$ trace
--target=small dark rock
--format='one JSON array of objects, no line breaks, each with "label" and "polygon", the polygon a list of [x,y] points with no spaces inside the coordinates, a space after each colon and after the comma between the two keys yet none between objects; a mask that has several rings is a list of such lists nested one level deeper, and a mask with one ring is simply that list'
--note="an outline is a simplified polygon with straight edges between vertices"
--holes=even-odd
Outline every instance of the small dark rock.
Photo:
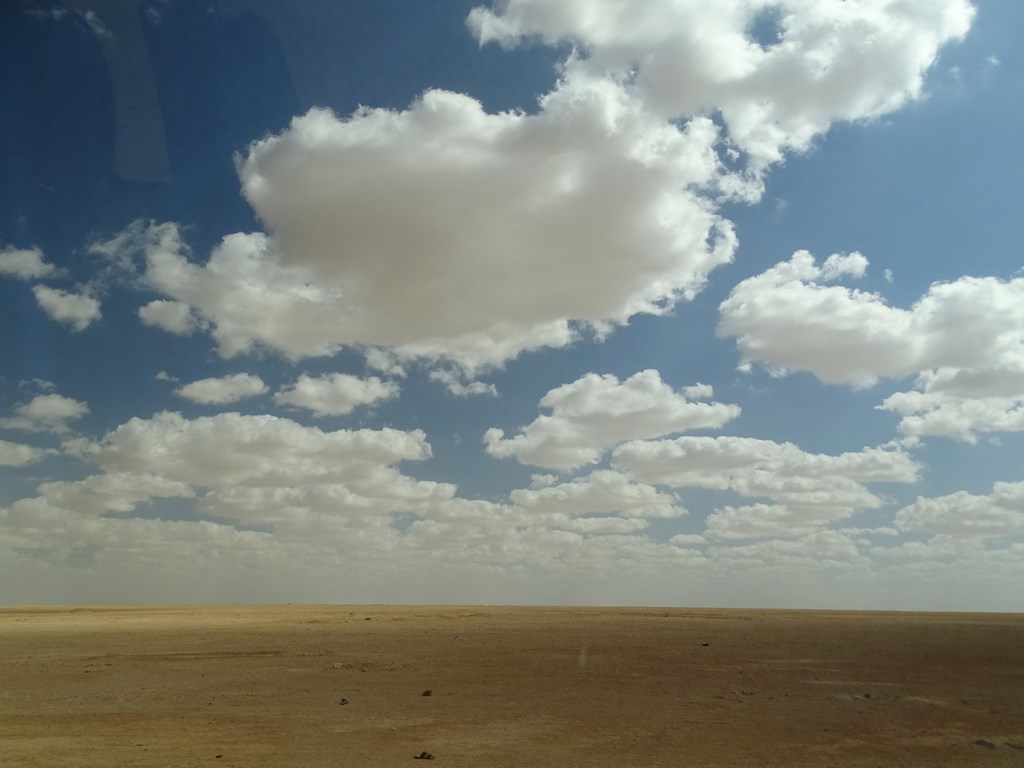
[{"label": "small dark rock", "polygon": [[339,702],[339,705],[346,705],[350,702],[345,698],[341,698]]},{"label": "small dark rock", "polygon": [[414,756],[414,759],[434,759],[434,755],[423,750],[419,755]]},{"label": "small dark rock", "polygon": [[708,642],[703,642],[702,645],[702,647],[710,647],[710,643]]},{"label": "small dark rock", "polygon": [[422,696],[427,697],[431,696],[432,694],[432,689],[427,688],[429,689],[425,689],[422,693]]},{"label": "small dark rock", "polygon": [[997,748],[995,744],[985,739],[977,739],[972,743],[976,746],[982,747],[990,750],[994,750]]}]

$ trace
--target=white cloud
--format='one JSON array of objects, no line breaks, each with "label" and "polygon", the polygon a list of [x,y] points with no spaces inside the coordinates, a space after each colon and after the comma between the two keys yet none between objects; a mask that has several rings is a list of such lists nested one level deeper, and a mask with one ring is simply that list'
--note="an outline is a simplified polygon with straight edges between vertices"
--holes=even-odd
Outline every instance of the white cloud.
[{"label": "white cloud", "polygon": [[422,432],[404,432],[392,429],[324,432],[283,418],[226,413],[190,420],[176,413],[163,412],[149,419],[133,418],[96,441],[83,438],[64,441],[65,452],[98,467],[102,473],[74,483],[43,484],[38,497],[17,502],[11,509],[24,514],[79,506],[82,513],[127,512],[153,497],[199,497],[198,512],[228,518],[247,524],[273,525],[275,541],[314,546],[336,546],[378,550],[392,546],[395,535],[391,515],[400,511],[444,516],[454,502],[455,487],[450,484],[416,480],[398,471],[398,462],[428,459],[431,452]]},{"label": "white cloud", "polygon": [[140,257],[144,257],[146,249],[162,242],[168,247],[187,252],[187,246],[177,241],[178,233],[176,227],[157,224],[154,220],[136,219],[121,231],[105,240],[97,238],[90,241],[87,247],[88,253],[101,257],[106,264],[113,266],[123,273],[137,273],[140,265]]},{"label": "white cloud", "polygon": [[285,132],[253,144],[239,167],[244,193],[272,234],[235,234],[224,239],[203,267],[189,262],[180,252],[180,239],[164,225],[150,240],[147,279],[156,290],[191,306],[210,323],[222,354],[229,356],[263,345],[295,358],[331,354],[342,346],[389,347],[401,358],[450,359],[469,369],[499,364],[525,350],[569,344],[582,324],[606,329],[638,313],[660,314],[699,291],[711,269],[730,260],[736,243],[731,227],[695,189],[715,182],[722,174],[712,147],[719,135],[710,119],[695,119],[682,130],[651,116],[612,83],[594,80],[548,94],[536,116],[517,113],[488,114],[469,96],[429,90],[405,112],[363,109],[345,119],[320,109],[295,119]]},{"label": "white cloud", "polygon": [[[550,415],[542,415],[511,438],[505,438],[503,429],[487,429],[484,439],[487,453],[498,458],[515,457],[520,463],[560,470],[569,470],[599,461],[605,451],[623,441],[656,437],[694,429],[717,428],[739,415],[739,406],[717,403],[692,402],[663,382],[657,370],[640,371],[621,383],[616,376],[589,373],[577,380],[549,391],[540,401],[539,406],[551,410]],[[707,390],[700,389],[701,397],[709,396]]]},{"label": "white cloud", "polygon": [[873,385],[880,376],[904,376],[916,370],[910,357],[916,356],[916,339],[911,331],[911,319],[906,311],[888,307],[879,295],[821,283],[845,274],[858,276],[865,262],[860,254],[832,255],[821,268],[808,251],[797,251],[788,262],[781,262],[763,273],[740,282],[720,306],[719,337],[735,336],[745,368],[757,361],[779,376],[793,370],[809,370],[823,381],[864,387]]},{"label": "white cloud", "polygon": [[[969,442],[977,442],[979,432],[1024,432],[1024,386],[1019,387],[1016,394],[1006,397],[989,397],[973,395],[959,395],[930,390],[929,384],[938,378],[933,374],[941,372],[925,372],[918,378],[925,391],[898,392],[887,397],[878,408],[883,411],[890,411],[900,415],[899,430],[904,434],[916,437],[936,436],[957,438]],[[1001,378],[1007,383],[1018,377],[1020,372],[997,372],[1006,376]]]},{"label": "white cloud", "polygon": [[208,378],[192,382],[176,389],[174,394],[197,403],[209,405],[222,405],[234,403],[246,398],[263,394],[269,390],[260,377],[252,374],[241,373],[218,378]]},{"label": "white cloud", "polygon": [[636,482],[619,472],[604,470],[598,470],[583,478],[576,478],[569,482],[515,490],[510,495],[510,500],[519,507],[538,515],[569,516],[594,516],[615,514],[627,518],[675,518],[687,514],[686,510],[675,496],[658,490],[652,486]]},{"label": "white cloud", "polygon": [[817,478],[827,481],[839,476],[857,482],[875,483],[882,482],[910,483],[916,480],[919,467],[907,454],[899,450],[869,448],[836,456],[806,453],[794,444],[745,437],[723,436],[683,436],[667,440],[629,442],[616,449],[613,457],[615,465],[646,481],[683,487],[751,489],[766,483],[784,489],[787,481],[794,478]]},{"label": "white cloud", "polygon": [[398,378],[404,378],[407,374],[406,370],[398,361],[395,355],[388,350],[380,348],[367,348],[363,350],[367,366],[372,369],[390,376]]},{"label": "white cloud", "polygon": [[368,405],[396,397],[401,389],[395,382],[383,381],[377,377],[361,378],[346,374],[334,373],[316,377],[302,375],[290,386],[276,393],[273,398],[278,405],[299,407],[309,410],[319,417],[346,415],[359,406]]},{"label": "white cloud", "polygon": [[[657,0],[628,4],[613,0],[509,0],[497,10],[474,8],[467,21],[478,40],[512,46],[536,36],[549,45],[567,41],[577,46],[577,53],[566,63],[565,78],[608,75],[628,82],[630,91],[664,117],[679,117],[720,112],[733,144],[751,156],[755,168],[780,160],[785,150],[803,150],[835,121],[871,118],[888,113],[921,94],[924,72],[934,63],[941,45],[966,35],[975,11],[967,0],[931,0],[924,2],[785,0],[769,3],[754,0],[721,0],[712,4],[697,1]],[[751,38],[751,30],[764,12],[777,13],[779,38],[765,48]]]},{"label": "white cloud", "polygon": [[996,482],[990,495],[980,496],[961,491],[949,495],[932,498],[919,497],[913,504],[903,508],[895,515],[895,526],[902,531],[925,530],[940,536],[979,538],[1003,537],[1024,533],[1024,482]]},{"label": "white cloud", "polygon": [[194,494],[189,484],[170,480],[154,475],[141,475],[122,473],[92,475],[80,481],[60,481],[43,483],[38,487],[39,496],[17,502],[12,506],[13,512],[37,513],[43,510],[58,510],[86,516],[108,513],[131,513],[139,504],[148,502],[155,498],[191,498]]},{"label": "white cloud", "polygon": [[393,429],[326,432],[275,416],[226,413],[189,420],[175,412],[161,412],[148,419],[132,418],[98,440],[79,439],[67,441],[64,450],[110,472],[160,476],[198,486],[220,486],[287,487],[321,483],[365,484],[393,478],[392,464],[429,458],[430,448],[422,431],[405,432]]},{"label": "white cloud", "polygon": [[164,300],[155,300],[138,309],[138,314],[143,323],[149,326],[156,327],[177,335],[187,335],[193,332],[200,325],[190,306],[181,302]]},{"label": "white cloud", "polygon": [[908,310],[889,306],[880,295],[822,283],[844,273],[859,277],[867,263],[857,254],[830,258],[821,269],[809,253],[800,250],[790,259],[738,284],[720,307],[719,336],[735,336],[744,368],[759,362],[777,376],[796,370],[809,371],[824,382],[864,387],[873,385],[881,378],[899,378],[917,374],[917,391],[896,393],[879,406],[902,415],[900,430],[909,435],[945,435],[973,441],[979,432],[1023,430],[1024,421],[1024,277],[1005,281],[993,278],[963,277],[950,283],[936,283]]},{"label": "white cloud", "polygon": [[479,381],[466,381],[458,372],[448,369],[437,369],[429,372],[429,379],[443,384],[449,393],[457,397],[465,397],[486,395],[497,397],[499,393],[495,385]]},{"label": "white cloud", "polygon": [[697,384],[681,388],[682,395],[691,400],[702,400],[711,398],[713,395],[713,387],[707,384],[697,383]]},{"label": "white cloud", "polygon": [[21,467],[39,461],[51,451],[0,439],[0,466]]},{"label": "white cloud", "polygon": [[714,511],[708,518],[707,535],[714,538],[744,538],[757,535],[783,537],[801,535],[865,509],[882,507],[884,501],[864,487],[868,483],[911,483],[916,481],[919,467],[904,451],[873,448],[833,456],[807,453],[792,444],[750,438],[725,436],[713,437],[685,436],[669,440],[629,442],[613,451],[613,467],[643,482],[679,488],[700,488],[732,491],[745,497],[772,501],[743,507],[728,506]]},{"label": "white cloud", "polygon": [[75,333],[82,331],[101,317],[100,304],[96,299],[86,294],[72,293],[42,285],[33,286],[33,292],[39,305],[53,320],[69,325]]},{"label": "white cloud", "polygon": [[44,261],[42,249],[35,247],[24,249],[16,249],[12,245],[0,250],[0,277],[8,277],[20,279],[30,279],[44,277],[56,273],[56,267]]},{"label": "white cloud", "polygon": [[399,534],[393,525],[393,514],[398,512],[422,515],[428,510],[443,507],[454,496],[454,487],[449,484],[415,480],[391,469],[363,482],[331,482],[288,487],[225,486],[213,489],[202,498],[200,508],[206,513],[239,521],[273,526],[276,540],[304,545],[326,545],[338,552],[376,553],[378,557],[393,557],[400,544]]},{"label": "white cloud", "polygon": [[27,403],[20,404],[15,408],[13,417],[0,419],[0,427],[30,431],[47,431],[63,433],[68,431],[68,422],[82,418],[90,412],[86,403],[53,393],[37,396]]}]

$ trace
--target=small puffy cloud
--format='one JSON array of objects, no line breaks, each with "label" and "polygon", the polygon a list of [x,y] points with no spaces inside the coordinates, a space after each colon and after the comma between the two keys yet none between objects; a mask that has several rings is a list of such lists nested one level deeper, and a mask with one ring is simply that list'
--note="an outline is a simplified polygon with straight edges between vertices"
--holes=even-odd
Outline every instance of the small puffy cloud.
[{"label": "small puffy cloud", "polygon": [[936,535],[963,538],[996,538],[1024,533],[1024,482],[996,482],[990,495],[984,496],[975,495],[962,491],[941,497],[927,498],[920,497],[912,504],[896,512],[895,525],[901,531],[926,530]]},{"label": "small puffy cloud", "polygon": [[910,313],[889,307],[879,295],[824,283],[844,275],[859,276],[866,262],[859,253],[830,256],[824,266],[818,266],[809,251],[797,251],[790,259],[738,284],[719,308],[720,320],[717,332],[720,337],[734,337],[742,356],[742,367],[760,363],[779,376],[793,370],[808,370],[825,382],[865,387],[873,385],[880,376],[903,376],[916,370],[908,356],[916,341],[912,334]]},{"label": "small puffy cloud", "polygon": [[[609,76],[628,82],[630,91],[657,113],[671,118],[719,112],[735,146],[749,155],[755,168],[781,160],[784,151],[804,149],[835,122],[872,118],[891,112],[922,93],[923,78],[945,43],[962,38],[970,27],[975,10],[967,0],[934,0],[926,3],[836,2],[721,0],[712,4],[655,0],[629,5],[617,0],[510,0],[493,9],[474,8],[466,22],[481,43],[493,41],[507,47],[537,38],[550,45],[568,42],[574,46],[574,55],[565,63],[563,77]],[[776,35],[760,44],[751,33],[766,10],[776,12]]]},{"label": "small puffy cloud", "polygon": [[874,448],[834,456],[806,453],[795,445],[751,438],[726,436],[712,437],[685,436],[669,440],[629,442],[614,450],[613,467],[642,482],[679,488],[700,488],[732,491],[745,497],[772,501],[743,507],[726,507],[715,511],[708,517],[707,536],[715,538],[744,538],[754,536],[798,536],[831,522],[848,517],[859,510],[879,508],[884,502],[864,485],[871,483],[913,483],[920,467],[903,451]]},{"label": "small puffy cloud", "polygon": [[685,397],[691,400],[699,400],[710,399],[713,395],[713,389],[711,385],[699,383],[694,385],[683,387],[681,391]]},{"label": "small puffy cloud", "polygon": [[823,281],[833,281],[845,277],[859,279],[865,276],[869,261],[857,251],[847,254],[832,254],[827,258],[820,271],[820,276]]},{"label": "small puffy cloud", "polygon": [[959,395],[930,391],[927,386],[932,377],[923,373],[921,381],[925,391],[897,392],[884,399],[878,408],[882,411],[890,411],[900,415],[899,429],[903,434],[915,437],[951,437],[973,443],[978,441],[978,433],[993,432],[1024,432],[1024,385],[1011,397],[983,397]]},{"label": "small puffy cloud", "polygon": [[156,327],[177,335],[189,335],[200,325],[189,305],[177,301],[155,300],[138,309],[138,314],[143,323],[148,326]]},{"label": "small puffy cloud", "polygon": [[334,373],[316,377],[301,375],[296,382],[276,393],[273,398],[278,405],[302,408],[309,410],[318,417],[347,415],[356,408],[396,397],[400,390],[398,384],[375,377],[363,378],[341,373]]},{"label": "small puffy cloud", "polygon": [[76,332],[82,331],[101,317],[100,302],[87,294],[69,292],[43,285],[37,285],[32,288],[38,304],[50,317],[58,322],[68,325]]},{"label": "small puffy cloud", "polygon": [[256,487],[298,486],[307,483],[365,483],[394,477],[389,466],[402,461],[422,460],[430,457],[430,447],[421,431],[406,432],[392,429],[325,432],[274,416],[225,413],[190,420],[175,412],[161,412],[148,419],[132,418],[98,440],[78,439],[66,441],[64,450],[107,471],[158,476],[192,485],[207,486],[249,485]]},{"label": "small puffy cloud", "polygon": [[396,378],[404,378],[407,373],[405,369],[399,362],[393,353],[385,349],[372,347],[362,350],[368,367],[374,370]]},{"label": "small puffy cloud", "polygon": [[519,507],[536,514],[577,517],[615,514],[625,518],[677,518],[687,513],[675,496],[658,490],[652,486],[637,482],[618,472],[606,470],[598,470],[585,477],[559,484],[551,483],[538,486],[536,482],[529,489],[517,489],[510,494],[510,500]]},{"label": "small puffy cloud", "polygon": [[[514,458],[521,463],[558,470],[569,470],[599,461],[605,451],[626,440],[647,439],[694,429],[718,428],[740,414],[739,406],[712,402],[692,402],[663,382],[658,371],[649,368],[621,382],[616,376],[589,373],[577,380],[549,391],[540,401],[539,407],[551,410],[551,414],[543,414],[512,437],[506,438],[502,429],[490,428],[483,437],[487,452],[497,458]],[[701,388],[700,394],[707,397],[708,391]]]},{"label": "small puffy cloud", "polygon": [[918,391],[896,392],[884,400],[877,408],[901,415],[900,432],[913,437],[934,436],[952,437],[974,444],[980,433],[1024,431],[1024,358],[1020,363],[975,371],[947,368],[921,372],[917,379]]},{"label": "small puffy cloud", "polygon": [[486,395],[493,396],[499,396],[495,385],[479,381],[466,381],[456,372],[449,369],[438,369],[430,372],[429,379],[443,384],[449,393],[457,397],[465,397]]},{"label": "small puffy cloud", "polygon": [[260,377],[255,375],[241,373],[218,378],[208,378],[192,382],[176,389],[174,394],[197,403],[208,405],[222,405],[234,403],[246,398],[263,394],[269,390]]},{"label": "small puffy cloud", "polygon": [[0,277],[7,277],[19,279],[28,279],[39,278],[51,275],[57,271],[53,265],[44,261],[42,250],[37,247],[26,249],[16,249],[12,245],[0,250]]},{"label": "small puffy cloud", "polygon": [[735,336],[745,368],[757,362],[776,375],[807,370],[824,382],[869,387],[881,379],[917,375],[915,391],[895,393],[879,407],[902,415],[901,432],[911,436],[942,435],[974,441],[978,433],[1024,430],[1024,278],[1004,279],[966,277],[947,283],[936,283],[908,310],[889,306],[880,295],[822,283],[845,275],[860,276],[866,263],[858,254],[830,258],[821,268],[809,253],[800,250],[790,259],[738,284],[720,307],[719,336]]},{"label": "small puffy cloud", "polygon": [[22,444],[0,439],[0,466],[17,467],[25,466],[38,461],[50,453],[49,451]]},{"label": "small puffy cloud", "polygon": [[68,432],[68,422],[82,418],[90,412],[86,403],[53,393],[36,396],[31,401],[18,405],[14,410],[14,417],[0,419],[0,427],[30,431],[49,431],[57,433]]}]

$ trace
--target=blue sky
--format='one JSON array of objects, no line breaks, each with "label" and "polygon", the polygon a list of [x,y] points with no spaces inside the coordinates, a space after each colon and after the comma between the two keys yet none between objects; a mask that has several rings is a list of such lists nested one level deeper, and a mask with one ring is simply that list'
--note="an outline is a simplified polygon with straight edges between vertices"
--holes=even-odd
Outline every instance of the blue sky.
[{"label": "blue sky", "polygon": [[1024,555],[1024,281],[1016,203],[1023,113],[1018,4],[960,0],[734,0],[717,4],[657,1],[626,13],[614,0],[416,3],[132,2],[6,3],[0,11],[0,308],[7,331],[0,339],[0,576],[3,602],[516,602],[1020,610]]}]

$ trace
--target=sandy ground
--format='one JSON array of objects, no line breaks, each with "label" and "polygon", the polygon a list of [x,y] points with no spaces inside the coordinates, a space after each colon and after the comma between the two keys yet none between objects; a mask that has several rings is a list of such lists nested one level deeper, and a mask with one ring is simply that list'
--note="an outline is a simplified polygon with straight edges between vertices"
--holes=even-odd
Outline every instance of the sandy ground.
[{"label": "sandy ground", "polygon": [[[787,766],[1024,766],[1024,615],[619,609],[278,606],[274,607],[0,608],[0,766],[269,767],[312,766]],[[424,750],[436,756],[433,762],[412,762]]]}]

